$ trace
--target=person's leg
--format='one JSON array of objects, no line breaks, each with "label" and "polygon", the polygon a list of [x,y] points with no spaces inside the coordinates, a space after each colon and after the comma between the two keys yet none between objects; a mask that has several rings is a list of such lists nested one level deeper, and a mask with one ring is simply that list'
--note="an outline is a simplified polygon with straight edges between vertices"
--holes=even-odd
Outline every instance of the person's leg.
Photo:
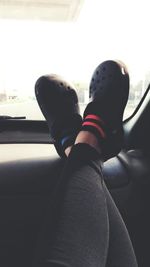
[{"label": "person's leg", "polygon": [[[91,80],[90,89],[90,93],[93,101],[88,105],[84,113],[84,119],[83,124],[85,128],[84,130],[88,130],[94,133],[97,137],[101,129],[97,128],[100,126],[104,132],[100,133],[101,137],[100,145],[104,155],[104,159],[106,160],[111,157],[116,155],[120,150],[122,146],[123,137],[122,120],[124,109],[127,101],[129,90],[129,77],[127,69],[125,65],[121,62],[106,61],[99,65],[94,72]],[[109,222],[109,247],[107,261],[107,266],[111,267],[118,266],[124,267],[131,266],[137,266],[136,258],[133,249],[131,241],[127,230],[119,212],[113,200],[104,183],[104,192],[106,198]]]},{"label": "person's leg", "polygon": [[[76,143],[82,143],[74,146],[71,151],[71,146],[62,148],[68,156],[69,155],[62,173],[57,185],[54,193],[50,198],[47,213],[38,242],[33,266],[70,266],[81,267],[105,266],[107,257],[109,232],[108,223],[108,219],[106,201],[103,191],[103,186],[101,170],[101,156],[94,148],[94,146],[99,146],[96,137],[92,134],[85,131],[83,137],[81,131],[76,139]],[[57,143],[61,144],[61,142],[57,138]],[[67,128],[70,128],[69,119]],[[51,80],[48,84],[50,89]],[[57,128],[61,129],[62,125]],[[87,142],[91,145],[86,144]]]},{"label": "person's leg", "polygon": [[[114,140],[109,133],[109,139],[103,140],[109,132],[106,124],[104,125],[99,118],[99,114],[98,103],[87,106],[85,113],[85,119],[81,130],[76,140],[76,144],[71,151],[66,153],[69,156],[55,193],[49,207],[47,217],[44,225],[37,252],[36,259],[33,266],[60,266],[68,267],[72,266],[81,267],[87,266],[91,267],[106,266],[107,261],[108,266],[119,267],[137,266],[131,243],[124,225],[118,212],[113,202],[109,197],[108,192],[104,190],[103,180],[100,165],[101,156],[108,158],[110,156],[108,152],[107,141]],[[121,258],[119,254],[117,255],[117,250],[123,252],[125,249],[125,257]],[[102,105],[102,119],[105,119],[104,106],[106,102]],[[112,136],[114,131],[113,124],[111,126]],[[120,237],[112,238],[119,233],[121,233]],[[113,257],[113,252],[115,257],[119,258],[112,261]],[[93,135],[92,139],[87,137],[87,135]],[[109,233],[109,226],[112,233]],[[120,123],[121,116],[118,118]],[[115,249],[110,247],[114,245]],[[94,107],[96,105],[96,111]],[[118,231],[115,229],[121,229]],[[103,120],[107,122],[108,120]]]},{"label": "person's leg", "polygon": [[34,266],[77,267],[102,267],[106,265],[109,237],[109,226],[106,202],[105,196],[103,190],[103,182],[102,180],[100,156],[95,149],[85,143],[75,145],[71,151],[59,181],[59,185],[57,189],[57,195],[53,195],[53,207],[51,201],[50,202],[49,210],[44,225],[36,259]]},{"label": "person's leg", "polygon": [[105,185],[104,186],[104,193],[106,198],[109,221],[109,246],[107,258],[107,262],[106,267],[127,267],[129,266],[134,267],[138,267],[137,263],[136,258],[130,238],[127,230],[123,220],[110,194]]},{"label": "person's leg", "polygon": [[[34,266],[37,266],[74,267],[94,267],[104,266],[111,267],[137,267],[136,260],[128,233],[120,215],[104,184],[100,165],[101,167],[100,155],[94,148],[87,144],[83,143],[79,143],[74,146],[70,154],[63,171],[57,193],[50,204],[49,209],[43,229],[39,248]],[[81,142],[85,142],[83,138]]]},{"label": "person's leg", "polygon": [[[119,211],[118,210],[103,180],[102,174],[101,173],[102,184],[103,184],[102,188],[105,195],[107,208],[109,224],[109,246],[107,254],[107,260],[106,267],[129,267],[127,266],[136,267],[137,263],[132,244],[127,230]],[[76,139],[76,143],[81,142],[87,143],[88,144],[97,150],[100,154],[104,152],[101,149],[98,144],[98,140],[91,132],[85,131],[86,132],[82,131],[78,135]]]}]

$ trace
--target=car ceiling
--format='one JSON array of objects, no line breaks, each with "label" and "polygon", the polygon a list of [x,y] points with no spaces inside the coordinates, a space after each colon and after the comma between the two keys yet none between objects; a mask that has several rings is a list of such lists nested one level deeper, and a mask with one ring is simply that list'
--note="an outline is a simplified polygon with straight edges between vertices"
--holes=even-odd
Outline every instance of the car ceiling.
[{"label": "car ceiling", "polygon": [[53,21],[61,21],[66,22],[75,20],[79,16],[81,8],[82,8],[84,0],[41,0],[0,0],[0,18],[11,19],[33,19]]}]

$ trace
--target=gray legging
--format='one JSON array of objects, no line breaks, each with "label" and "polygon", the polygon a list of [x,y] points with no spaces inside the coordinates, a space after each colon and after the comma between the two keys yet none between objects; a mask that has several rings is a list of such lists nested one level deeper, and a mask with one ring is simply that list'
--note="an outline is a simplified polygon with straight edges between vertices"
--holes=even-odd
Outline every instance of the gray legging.
[{"label": "gray legging", "polygon": [[136,258],[133,249],[128,233],[120,214],[113,201],[104,183],[101,171],[101,166],[100,157],[96,150],[88,145],[84,144],[79,144],[74,146],[67,160],[55,192],[51,199],[46,218],[39,239],[33,266],[40,267],[44,266],[55,267],[101,267],[105,266],[110,267],[133,267],[137,266]]}]

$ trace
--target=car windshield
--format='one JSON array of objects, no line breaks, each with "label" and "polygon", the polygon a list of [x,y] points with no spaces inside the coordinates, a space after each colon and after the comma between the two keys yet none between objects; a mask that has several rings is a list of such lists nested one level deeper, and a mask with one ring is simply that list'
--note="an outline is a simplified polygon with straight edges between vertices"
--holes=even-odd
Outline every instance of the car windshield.
[{"label": "car windshield", "polygon": [[[56,1],[58,6],[52,6],[52,1],[13,1],[8,1],[0,1],[0,37],[1,35],[0,50],[0,115],[17,116],[24,116],[28,119],[39,120],[44,119],[36,102],[34,92],[34,84],[38,77],[44,74],[55,73],[59,74],[75,84],[77,90],[82,111],[88,101],[88,93],[90,78],[95,67],[101,62],[107,59],[118,59],[122,61],[127,65],[130,75],[130,95],[124,118],[130,116],[137,105],[149,83],[150,77],[150,60],[148,32],[149,32],[149,0],[136,1],[108,0],[104,1],[96,0],[72,1],[66,13],[65,6],[70,1]],[[44,7],[44,3],[49,3],[49,9]],[[62,7],[56,14],[57,7]]]}]

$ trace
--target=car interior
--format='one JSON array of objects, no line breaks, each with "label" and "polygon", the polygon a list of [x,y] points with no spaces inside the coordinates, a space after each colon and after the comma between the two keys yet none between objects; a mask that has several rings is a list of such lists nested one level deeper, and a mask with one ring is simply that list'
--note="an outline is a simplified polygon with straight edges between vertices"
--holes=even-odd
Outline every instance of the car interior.
[{"label": "car interior", "polygon": [[[16,92],[14,85],[19,86],[16,81],[28,78],[23,67],[23,75],[17,72],[16,80],[13,80],[9,71],[16,72],[13,70],[14,63],[7,64],[14,58],[9,56],[14,52],[7,49],[11,46],[10,40],[13,38],[13,27],[15,27],[15,23],[27,23],[29,29],[29,21],[33,18],[35,25],[37,20],[44,24],[45,30],[47,32],[48,23],[58,22],[57,28],[61,20],[65,24],[71,21],[77,21],[83,11],[88,15],[88,4],[90,9],[94,2],[86,4],[87,1],[45,1],[45,6],[38,1],[34,0],[30,1],[20,0],[18,1],[0,1],[0,21],[2,32],[1,56],[3,60],[0,69],[3,75],[0,79],[0,172],[0,266],[5,267],[16,266],[14,267],[32,266],[32,262],[38,236],[43,220],[50,194],[54,189],[64,164],[65,159],[60,158],[56,151],[49,133],[47,124],[42,115],[36,106],[34,94],[34,83],[30,82],[33,90],[29,97],[30,103],[26,107],[27,90],[23,96],[25,100],[21,102],[22,95]],[[104,180],[122,216],[130,235],[139,267],[150,267],[149,247],[150,231],[150,214],[149,210],[150,196],[150,143],[149,139],[150,135],[150,125],[149,121],[150,115],[150,68],[146,65],[146,75],[142,84],[140,75],[138,84],[132,83],[132,77],[131,82],[132,91],[129,97],[129,105],[131,100],[135,100],[134,110],[123,120],[124,138],[124,142],[121,152],[115,157],[110,159],[103,164],[103,168]],[[31,66],[27,72],[35,82],[41,73],[43,74],[49,70],[56,72],[56,66],[52,67],[54,61],[52,58],[52,65],[41,66],[40,70],[33,71],[33,76]],[[146,0],[138,2],[136,7],[131,5],[132,15],[135,10],[135,22],[140,13],[136,13],[136,9],[139,4],[139,12],[146,11]],[[14,57],[20,56],[24,51],[28,66],[30,62],[29,46],[32,39],[28,38],[26,43],[27,49],[27,54],[23,47]],[[128,69],[137,72],[143,75],[142,64],[137,69],[136,62]],[[77,46],[81,48],[81,53],[85,62],[86,54],[84,48],[84,44],[81,38]],[[92,49],[93,57],[96,58],[91,64],[87,73],[91,73],[91,69],[98,63],[97,54],[93,52],[93,46]],[[60,63],[57,71],[61,72],[60,65],[63,70],[63,61],[73,53],[73,50],[60,59]],[[36,52],[39,57],[37,61],[33,56],[34,66],[40,64],[41,57],[38,50]],[[28,116],[32,107],[37,110],[37,115]],[[111,6],[116,10],[118,1],[112,1]],[[111,57],[111,51],[106,54],[110,58],[117,56],[117,50]],[[50,61],[45,56],[47,51],[40,50],[44,55],[44,61]],[[6,90],[10,83],[14,82],[12,90]],[[111,11],[106,12],[106,5],[104,9],[107,20]],[[81,89],[77,91],[83,97],[82,91],[84,86],[81,83]],[[78,75],[81,69],[86,67],[87,61],[77,71]],[[22,35],[18,36],[17,42],[22,45],[21,39]],[[136,56],[142,59],[141,55],[133,52],[133,58]],[[23,59],[19,59],[16,64],[24,64]],[[70,69],[71,75],[76,77],[74,69]],[[69,73],[70,66],[65,70],[63,74]],[[25,90],[27,84],[26,81],[21,90]],[[60,49],[56,57],[64,52]],[[12,47],[14,50],[15,42],[12,39]],[[4,54],[5,50],[8,54],[8,60]],[[17,71],[22,68],[22,65],[18,65]],[[4,37],[6,32],[10,39]],[[84,96],[87,101],[87,90]],[[118,28],[117,33],[124,29]],[[10,28],[9,21],[11,21],[12,29]],[[128,57],[132,57],[131,50]],[[107,30],[111,24],[106,25]],[[38,23],[36,33],[38,36]],[[146,53],[143,52],[144,61]],[[120,11],[123,7],[119,4]],[[132,31],[135,25],[131,25]],[[9,41],[5,45],[3,41]],[[138,46],[138,49],[141,45],[141,40]],[[77,66],[80,65],[77,58]],[[90,75],[86,73],[88,80]],[[27,114],[23,113],[26,108]],[[101,2],[99,7],[103,8]],[[52,43],[50,39],[48,46]],[[5,75],[3,68],[7,71]],[[122,17],[119,12],[119,19]],[[111,31],[111,38],[114,36]],[[113,50],[115,45],[112,42]],[[22,103],[25,108],[22,110]],[[82,23],[86,28],[86,23]],[[45,38],[43,34],[40,38]],[[52,34],[52,39],[56,36]],[[122,54],[118,51],[119,56]],[[23,30],[25,26],[22,24]],[[30,53],[34,53],[32,49]],[[20,79],[17,75],[21,75]],[[103,59],[104,54],[100,59]],[[16,103],[17,108],[14,108]],[[16,53],[17,49],[13,51]],[[146,60],[149,61],[147,56]]]}]

